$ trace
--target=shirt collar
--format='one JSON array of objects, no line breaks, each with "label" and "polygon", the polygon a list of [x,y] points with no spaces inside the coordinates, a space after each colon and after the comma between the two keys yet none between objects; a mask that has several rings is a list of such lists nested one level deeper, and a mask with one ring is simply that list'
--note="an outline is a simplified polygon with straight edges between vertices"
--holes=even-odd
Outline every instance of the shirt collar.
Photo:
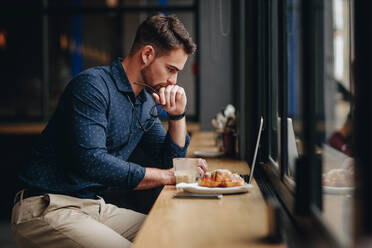
[{"label": "shirt collar", "polygon": [[[119,91],[127,93],[131,93],[134,94],[132,87],[128,79],[125,71],[122,65],[123,58],[118,57],[113,63],[112,62],[111,69],[112,75],[114,79],[114,81]],[[143,104],[147,99],[146,95],[143,89],[137,97]]]}]

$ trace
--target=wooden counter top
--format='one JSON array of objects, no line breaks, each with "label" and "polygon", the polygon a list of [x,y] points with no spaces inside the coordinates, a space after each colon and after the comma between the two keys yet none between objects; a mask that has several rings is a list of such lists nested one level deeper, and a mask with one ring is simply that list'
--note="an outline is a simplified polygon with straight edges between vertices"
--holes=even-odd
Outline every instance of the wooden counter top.
[{"label": "wooden counter top", "polygon": [[[200,247],[227,247],[231,248],[236,247],[285,247],[282,245],[274,245],[263,242],[268,230],[267,211],[265,202],[257,185],[253,181],[254,187],[249,193],[230,195],[224,195],[222,199],[175,199],[172,197],[176,190],[175,186],[168,186],[164,187],[137,236],[135,241],[132,247],[183,247],[187,248]],[[213,170],[219,168],[225,168],[238,173],[245,174],[249,174],[249,167],[245,162],[232,159],[221,158],[217,159],[207,159],[209,170]],[[213,151],[214,147],[213,133],[207,132],[195,132],[192,137],[189,152],[190,156],[194,150]]]},{"label": "wooden counter top", "polygon": [[0,124],[0,134],[5,135],[37,135],[41,133],[45,127],[47,123],[10,123],[6,124]]}]

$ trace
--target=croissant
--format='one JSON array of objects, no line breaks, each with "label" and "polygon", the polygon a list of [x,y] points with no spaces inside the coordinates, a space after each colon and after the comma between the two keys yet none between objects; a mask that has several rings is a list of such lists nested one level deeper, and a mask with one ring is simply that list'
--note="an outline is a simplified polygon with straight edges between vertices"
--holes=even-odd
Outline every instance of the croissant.
[{"label": "croissant", "polygon": [[208,172],[198,179],[198,184],[199,186],[210,187],[230,187],[243,186],[245,182],[243,178],[241,178],[238,174],[234,174],[229,171],[230,170],[222,169],[218,169],[211,172]]},{"label": "croissant", "polygon": [[351,172],[345,169],[333,169],[328,172],[329,173],[323,174],[323,184],[324,186],[343,187],[352,187],[353,185],[353,176],[354,176],[353,172]]}]

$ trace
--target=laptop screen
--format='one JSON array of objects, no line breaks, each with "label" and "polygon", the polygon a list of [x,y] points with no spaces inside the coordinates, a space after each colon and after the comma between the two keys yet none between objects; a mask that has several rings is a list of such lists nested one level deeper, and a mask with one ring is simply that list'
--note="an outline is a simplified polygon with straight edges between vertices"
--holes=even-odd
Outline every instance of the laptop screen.
[{"label": "laptop screen", "polygon": [[251,184],[251,181],[253,177],[254,171],[258,149],[260,143],[260,139],[262,131],[263,125],[263,118],[261,115],[260,122],[259,131],[258,133],[257,140],[254,153],[251,169],[251,170],[249,178],[249,182],[247,183]]}]

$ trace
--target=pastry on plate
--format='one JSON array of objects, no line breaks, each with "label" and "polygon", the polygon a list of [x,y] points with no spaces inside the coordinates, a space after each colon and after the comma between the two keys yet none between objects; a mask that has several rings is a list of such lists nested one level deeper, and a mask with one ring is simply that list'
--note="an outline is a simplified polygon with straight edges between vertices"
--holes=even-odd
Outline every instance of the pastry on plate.
[{"label": "pastry on plate", "polygon": [[348,171],[349,170],[343,169],[333,169],[323,175],[323,186],[340,187],[349,187],[353,186],[353,174]]},{"label": "pastry on plate", "polygon": [[245,182],[243,178],[241,178],[238,174],[234,174],[229,171],[230,170],[222,169],[218,169],[211,172],[206,172],[203,176],[199,178],[198,183],[199,186],[208,187],[232,187],[243,186]]}]

